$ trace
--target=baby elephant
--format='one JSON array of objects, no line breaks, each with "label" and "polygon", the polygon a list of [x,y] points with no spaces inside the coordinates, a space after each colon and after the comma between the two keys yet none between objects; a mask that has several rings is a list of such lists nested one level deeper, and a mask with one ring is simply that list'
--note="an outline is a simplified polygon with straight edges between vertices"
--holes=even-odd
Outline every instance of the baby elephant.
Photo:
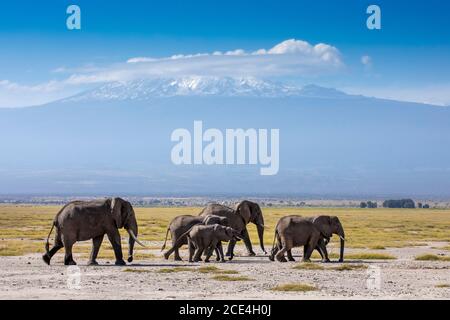
[{"label": "baby elephant", "polygon": [[182,238],[187,237],[189,249],[189,262],[199,262],[202,255],[205,252],[205,262],[208,262],[215,248],[217,248],[219,252],[221,261],[225,262],[221,241],[226,241],[241,239],[241,235],[235,229],[217,224],[213,225],[194,225],[189,231],[182,235]]},{"label": "baby elephant", "polygon": [[[183,244],[187,244],[187,237],[182,237],[186,232],[190,230],[195,225],[211,225],[218,224],[224,226],[228,225],[228,219],[225,217],[213,215],[207,216],[205,217],[201,216],[197,216],[184,215],[174,218],[170,223],[166,233],[166,237],[163,245],[161,251],[165,248],[169,231],[171,232],[172,242],[172,246],[164,255],[166,261],[172,253],[175,252],[175,261],[180,261],[182,260],[179,254],[179,249]],[[219,260],[219,255],[218,250],[216,250],[217,256],[217,260]]]},{"label": "baby elephant", "polygon": [[318,242],[321,238],[321,233],[311,221],[299,216],[292,215],[283,217],[278,221],[275,231],[275,234],[273,246],[271,253],[269,257],[272,262],[275,258],[282,263],[287,261],[284,255],[286,251],[289,255],[291,248],[299,246],[304,246],[304,250],[303,261],[310,261],[311,254],[316,247],[318,248]]}]

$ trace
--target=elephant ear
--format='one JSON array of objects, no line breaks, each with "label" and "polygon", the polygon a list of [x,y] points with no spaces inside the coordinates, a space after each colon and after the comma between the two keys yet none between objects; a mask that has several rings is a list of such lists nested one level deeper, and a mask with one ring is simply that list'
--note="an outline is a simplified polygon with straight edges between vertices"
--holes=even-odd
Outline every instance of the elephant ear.
[{"label": "elephant ear", "polygon": [[238,204],[236,211],[244,220],[247,225],[251,220],[252,216],[252,215],[250,207],[248,203],[248,201],[242,201],[242,202]]},{"label": "elephant ear", "polygon": [[319,230],[324,237],[329,238],[332,236],[332,230],[331,225],[332,221],[330,216],[319,216],[313,219],[314,226],[315,225]]},{"label": "elephant ear", "polygon": [[119,229],[123,227],[124,223],[123,210],[124,212],[124,200],[120,198],[113,198],[111,202],[111,213],[115,222],[117,228]]}]

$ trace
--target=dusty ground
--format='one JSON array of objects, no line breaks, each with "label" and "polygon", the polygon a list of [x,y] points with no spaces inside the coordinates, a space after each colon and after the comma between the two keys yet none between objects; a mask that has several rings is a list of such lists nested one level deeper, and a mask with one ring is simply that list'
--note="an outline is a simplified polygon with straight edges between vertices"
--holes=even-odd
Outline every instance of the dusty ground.
[{"label": "dusty ground", "polygon": [[[51,266],[45,265],[38,254],[14,257],[0,257],[0,299],[237,299],[419,299],[450,299],[450,262],[436,261],[414,261],[415,256],[424,253],[441,254],[445,252],[439,248],[449,244],[436,242],[420,247],[390,248],[376,252],[393,254],[398,260],[346,260],[348,264],[367,265],[369,269],[342,271],[330,270],[340,264],[321,264],[326,270],[298,270],[292,268],[299,263],[285,263],[271,262],[265,257],[238,257],[231,262],[207,264],[226,270],[234,270],[240,273],[229,277],[247,276],[251,281],[222,281],[212,280],[213,274],[199,272],[198,268],[206,264],[168,261],[157,257],[149,260],[135,261],[127,267],[114,267],[111,260],[98,260],[103,265],[96,267],[86,267],[86,259],[77,258],[81,274],[80,289],[68,288],[68,283],[75,284],[68,275],[69,270],[63,265],[61,253],[55,256]],[[288,283],[303,283],[315,286],[318,290],[306,292],[281,292],[270,290],[275,286]],[[160,269],[186,266],[187,271],[168,273],[159,273]],[[159,251],[155,249],[152,253],[159,256]],[[242,254],[242,247],[237,251]]]}]

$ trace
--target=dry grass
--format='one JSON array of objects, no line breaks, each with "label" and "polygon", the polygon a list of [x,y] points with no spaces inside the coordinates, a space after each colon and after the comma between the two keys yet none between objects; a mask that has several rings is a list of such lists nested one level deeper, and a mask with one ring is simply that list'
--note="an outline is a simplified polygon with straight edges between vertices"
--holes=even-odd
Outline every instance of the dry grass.
[{"label": "dry grass", "polygon": [[367,267],[366,265],[356,264],[341,264],[343,265],[338,265],[340,266],[330,268],[331,270],[342,271],[362,270],[367,269]]},{"label": "dry grass", "polygon": [[345,255],[345,259],[352,259],[371,260],[393,260],[397,259],[396,257],[390,254],[379,253],[369,252],[361,252],[357,253],[350,253]]},{"label": "dry grass", "polygon": [[300,263],[302,264],[297,264],[297,265],[293,267],[293,269],[302,270],[322,270],[326,269],[322,266],[318,264],[312,263]]},{"label": "dry grass", "polygon": [[293,267],[293,269],[300,270],[330,270],[343,271],[358,270],[367,269],[367,266],[360,264],[341,264],[338,266],[325,267],[321,265],[313,263],[301,263]]},{"label": "dry grass", "polygon": [[246,276],[231,276],[224,274],[219,274],[212,277],[211,278],[211,279],[219,281],[252,281],[254,280]]},{"label": "dry grass", "polygon": [[308,284],[298,283],[291,283],[289,284],[285,284],[274,287],[272,290],[277,291],[297,292],[303,292],[314,291],[318,289],[314,286]]},{"label": "dry grass", "polygon": [[415,260],[422,261],[450,261],[450,257],[448,256],[440,256],[433,254],[423,254],[418,256],[417,257],[416,255]]},{"label": "dry grass", "polygon": [[[423,245],[430,241],[450,241],[448,230],[450,229],[450,210],[431,209],[426,210],[396,209],[322,208],[263,208],[267,229],[265,237],[266,245],[270,246],[273,238],[273,229],[279,218],[286,215],[295,214],[306,216],[312,216],[321,214],[338,216],[344,225],[347,237],[346,247],[380,249],[390,247],[399,247],[419,245]],[[62,206],[54,206],[0,205],[0,230],[1,240],[0,255],[20,255],[44,251],[44,242],[50,229],[53,218]],[[197,215],[201,208],[135,208],[138,219],[141,239],[147,241],[163,241],[168,223],[176,216],[186,214]],[[75,255],[82,253],[84,258],[90,251],[91,241],[76,244],[74,251]],[[100,251],[100,258],[113,258],[113,252],[106,238]],[[248,229],[253,243],[258,243],[255,226],[250,224]],[[337,238],[333,236],[331,246],[338,247],[339,242]],[[136,246],[136,259],[139,253],[146,251]],[[128,239],[125,231],[121,230],[123,240]],[[142,258],[153,258],[142,253]],[[52,244],[54,236],[54,231],[50,239]],[[124,249],[128,246],[124,240]]]},{"label": "dry grass", "polygon": [[171,268],[162,268],[155,272],[160,273],[170,273],[181,272],[185,272],[196,271],[192,268],[186,267],[175,267]]},{"label": "dry grass", "polygon": [[222,274],[238,274],[238,271],[234,270],[228,270],[220,269],[214,266],[204,266],[206,267],[201,267],[197,269],[200,273],[205,273]]},{"label": "dry grass", "polygon": [[123,271],[123,272],[140,273],[148,273],[152,271],[145,269],[130,268],[127,268],[121,271]]},{"label": "dry grass", "polygon": [[377,250],[382,250],[386,249],[386,247],[382,245],[373,245],[368,247],[370,248],[368,249]]}]

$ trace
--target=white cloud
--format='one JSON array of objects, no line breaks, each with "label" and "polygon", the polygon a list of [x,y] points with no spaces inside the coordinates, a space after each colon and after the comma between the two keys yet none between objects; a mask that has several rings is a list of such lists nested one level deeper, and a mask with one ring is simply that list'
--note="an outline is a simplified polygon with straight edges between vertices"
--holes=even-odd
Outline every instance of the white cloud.
[{"label": "white cloud", "polygon": [[113,64],[105,67],[100,67],[89,64],[75,68],[60,67],[52,71],[57,74],[70,74],[67,78],[32,86],[22,85],[4,80],[0,84],[0,106],[17,106],[26,103],[34,104],[47,102],[51,99],[58,98],[90,85],[116,81],[125,81],[146,78],[186,76],[196,75],[201,76],[239,76],[272,77],[295,76],[307,78],[336,72],[343,66],[339,50],[331,45],[321,43],[314,45],[302,40],[291,39],[282,42],[268,49],[263,48],[253,51],[246,51],[242,49],[229,50],[224,52],[216,51],[208,53],[180,54],[159,58],[141,56],[129,58],[126,62]]},{"label": "white cloud", "polygon": [[372,63],[372,58],[370,56],[366,55],[365,55],[361,57],[361,63],[366,66],[370,66]]},{"label": "white cloud", "polygon": [[0,107],[19,107],[37,105],[63,98],[69,94],[74,94],[78,90],[74,88],[67,90],[66,85],[58,81],[49,81],[41,84],[31,85],[22,85],[18,83],[7,80],[0,80]]},{"label": "white cloud", "polygon": [[336,72],[343,64],[341,60],[339,50],[331,45],[321,43],[312,45],[305,41],[291,39],[282,42],[269,49],[260,49],[252,52],[248,52],[242,49],[237,49],[224,52],[216,51],[211,53],[179,54],[161,58],[147,57],[134,57],[129,59],[123,64],[118,64],[93,72],[82,72],[71,75],[67,80],[68,84],[99,83],[113,81],[124,81],[143,78],[197,75],[218,76],[249,76],[262,77],[291,75],[305,77],[314,76]]}]

